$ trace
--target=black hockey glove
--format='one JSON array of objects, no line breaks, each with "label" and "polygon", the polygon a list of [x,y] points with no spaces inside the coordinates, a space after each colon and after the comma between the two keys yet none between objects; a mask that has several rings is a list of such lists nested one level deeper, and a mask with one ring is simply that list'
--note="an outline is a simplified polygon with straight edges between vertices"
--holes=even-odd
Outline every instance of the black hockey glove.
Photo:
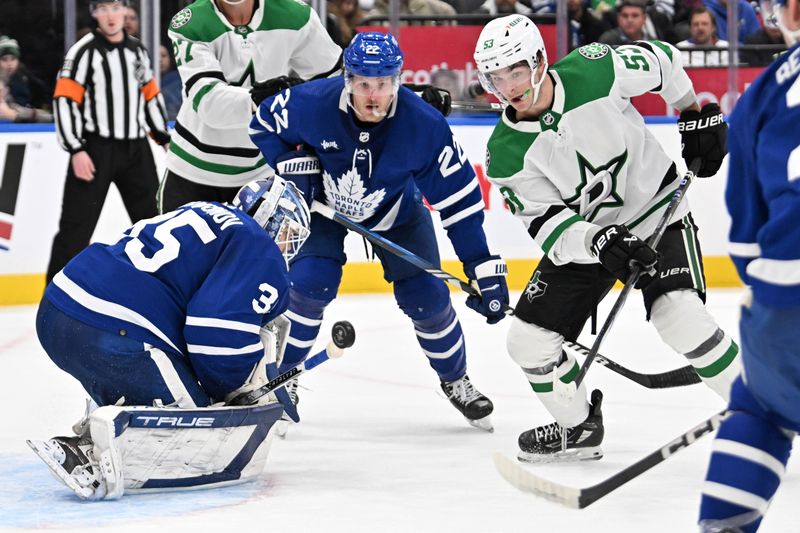
[{"label": "black hockey glove", "polygon": [[506,282],[507,270],[506,263],[498,256],[492,256],[464,265],[464,270],[470,280],[476,280],[482,296],[470,295],[465,302],[468,307],[485,316],[488,324],[494,324],[505,318],[504,306],[508,306],[509,296]]},{"label": "black hockey glove", "polygon": [[313,200],[321,196],[323,189],[320,168],[320,164],[318,158],[302,150],[289,152],[278,157],[276,161],[276,173],[285,179],[293,182],[304,196],[304,198],[310,207]]},{"label": "black hockey glove", "polygon": [[600,263],[620,281],[626,282],[631,273],[633,266],[638,264],[641,268],[641,274],[635,286],[640,289],[645,287],[655,278],[657,271],[658,253],[635,235],[631,234],[625,226],[619,225],[610,225],[603,228],[592,238],[592,251],[599,259]]},{"label": "black hockey glove", "polygon": [[682,156],[688,167],[695,158],[699,158],[703,161],[697,176],[702,177],[709,177],[715,175],[719,169],[723,159],[727,152],[727,127],[718,103],[710,103],[703,106],[701,111],[685,110],[681,113],[678,122],[678,128],[681,135],[682,147]]},{"label": "black hockey glove", "polygon": [[444,89],[438,88],[432,85],[422,84],[404,84],[404,86],[417,94],[426,102],[439,111],[444,116],[448,116],[451,111],[452,98],[450,92]]},{"label": "black hockey glove", "polygon": [[251,87],[250,92],[251,98],[257,107],[263,100],[293,86],[303,83],[304,80],[295,76],[281,76],[261,82],[257,82]]},{"label": "black hockey glove", "polygon": [[156,130],[152,130],[150,134],[153,139],[158,145],[162,146],[166,146],[170,141],[170,137],[169,133],[162,131]]}]

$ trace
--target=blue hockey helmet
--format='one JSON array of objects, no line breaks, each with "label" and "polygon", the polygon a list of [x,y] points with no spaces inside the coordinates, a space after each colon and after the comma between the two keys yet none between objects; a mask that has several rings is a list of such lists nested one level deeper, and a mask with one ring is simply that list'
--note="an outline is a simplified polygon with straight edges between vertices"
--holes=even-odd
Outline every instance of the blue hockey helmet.
[{"label": "blue hockey helmet", "polygon": [[241,188],[231,204],[249,215],[264,228],[280,249],[287,263],[296,255],[310,234],[310,212],[302,194],[293,183],[276,175],[266,178],[260,178],[248,183]]},{"label": "blue hockey helmet", "polygon": [[355,75],[367,77],[378,77],[399,76],[402,68],[404,55],[396,39],[391,33],[369,32],[357,34],[343,53],[343,58],[346,75]]}]

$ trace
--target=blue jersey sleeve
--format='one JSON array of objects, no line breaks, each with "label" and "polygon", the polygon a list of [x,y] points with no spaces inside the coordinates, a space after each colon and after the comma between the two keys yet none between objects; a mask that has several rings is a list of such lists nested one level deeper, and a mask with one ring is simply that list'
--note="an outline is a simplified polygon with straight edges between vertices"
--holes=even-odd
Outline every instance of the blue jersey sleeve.
[{"label": "blue jersey sleeve", "polygon": [[265,352],[259,334],[260,327],[285,311],[288,305],[288,275],[282,255],[274,243],[266,234],[254,236],[252,231],[243,230],[234,234],[222,250],[213,268],[199,289],[188,302],[186,324],[184,332],[190,361],[204,390],[218,402],[229,393],[243,385]]},{"label": "blue jersey sleeve", "polygon": [[295,103],[297,99],[292,100],[292,89],[287,89],[262,101],[251,121],[249,131],[252,142],[258,147],[268,164],[274,168],[278,157],[293,150],[303,142],[300,136],[299,127],[302,122],[301,111]]},{"label": "blue jersey sleeve", "polygon": [[432,207],[440,213],[442,224],[446,231],[461,262],[465,264],[490,256],[483,227],[484,216],[483,211],[485,206],[479,183],[473,168],[443,117],[437,117],[437,125],[433,128],[431,147],[426,166],[416,177],[416,184]]}]

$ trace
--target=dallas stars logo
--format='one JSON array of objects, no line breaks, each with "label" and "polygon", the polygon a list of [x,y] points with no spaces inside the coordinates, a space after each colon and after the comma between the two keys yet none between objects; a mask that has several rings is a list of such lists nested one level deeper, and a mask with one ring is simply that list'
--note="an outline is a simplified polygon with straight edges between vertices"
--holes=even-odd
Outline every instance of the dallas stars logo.
[{"label": "dallas stars logo", "polygon": [[605,164],[595,167],[581,154],[577,152],[577,156],[581,183],[575,188],[575,195],[564,200],[567,204],[575,207],[578,212],[588,221],[592,221],[597,215],[600,209],[620,207],[624,204],[623,198],[617,193],[617,178],[627,159],[627,149],[622,154],[612,159]]},{"label": "dallas stars logo", "polygon": [[250,60],[244,72],[241,77],[238,81],[231,81],[229,85],[236,86],[243,86],[248,79],[251,87],[255,82],[255,78],[253,61]]},{"label": "dallas stars logo", "polygon": [[600,59],[609,53],[609,48],[607,45],[598,43],[590,43],[592,44],[585,45],[579,48],[579,54],[591,60]]},{"label": "dallas stars logo", "polygon": [[189,8],[185,8],[180,11],[172,18],[171,23],[171,27],[174,29],[178,29],[188,23],[192,17],[192,12]]},{"label": "dallas stars logo", "polygon": [[545,294],[548,284],[540,279],[541,272],[537,270],[529,282],[524,292],[524,294],[530,303],[534,299],[539,297]]}]

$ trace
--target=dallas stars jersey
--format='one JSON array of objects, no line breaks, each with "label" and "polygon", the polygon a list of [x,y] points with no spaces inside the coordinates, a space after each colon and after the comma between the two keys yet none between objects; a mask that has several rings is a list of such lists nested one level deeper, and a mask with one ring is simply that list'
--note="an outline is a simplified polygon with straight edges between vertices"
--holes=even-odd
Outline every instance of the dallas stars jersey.
[{"label": "dallas stars jersey", "polygon": [[211,0],[197,0],[172,18],[169,29],[177,66],[183,83],[184,99],[178,114],[166,162],[168,169],[194,182],[210,185],[228,187],[241,186],[264,172],[265,162],[247,134],[247,125],[252,117],[253,104],[248,90],[253,84],[293,72],[305,80],[335,71],[342,50],[331,41],[315,12],[301,0],[259,0],[251,21],[245,26],[232,26]]},{"label": "dallas stars jersey", "polygon": [[752,287],[755,299],[763,305],[775,307],[800,307],[800,126],[800,46],[795,46],[770,66],[747,90],[737,104],[730,121],[729,139],[730,155],[726,200],[732,219],[730,234],[730,252],[742,280]]},{"label": "dallas stars jersey", "polygon": [[[554,85],[554,100],[551,108],[534,121],[513,121],[513,108],[507,108],[488,142],[487,175],[498,186],[513,214],[522,219],[530,234],[555,264],[598,262],[589,249],[590,240],[598,228],[611,224],[625,224],[631,232],[644,239],[651,234],[678,184],[679,177],[664,179],[673,163],[644,124],[643,120],[628,98],[648,92],[658,93],[671,105],[687,106],[695,100],[691,82],[683,69],[679,52],[669,44],[654,41],[621,46],[616,49],[597,43],[578,48],[548,70]],[[685,199],[672,219],[677,220],[689,211]]]},{"label": "dallas stars jersey", "polygon": [[292,88],[263,101],[251,123],[251,136],[271,166],[278,157],[293,150],[300,144],[317,154],[322,169],[325,199],[328,206],[375,231],[385,231],[404,224],[413,210],[413,206],[421,202],[420,191],[437,211],[459,258],[465,263],[487,257],[489,252],[482,226],[484,204],[475,173],[444,118],[439,112],[405,87],[401,87],[385,118],[374,126],[355,122],[344,85],[344,79],[340,77],[309,82]]},{"label": "dallas stars jersey", "polygon": [[110,245],[94,243],[69,262],[47,287],[45,297],[68,316],[105,331],[124,331],[127,336],[167,351],[187,356],[205,391],[217,401],[243,384],[265,352],[259,334],[260,327],[284,312],[288,305],[288,273],[284,258],[273,240],[251,217],[229,206],[210,202],[194,202],[166,214],[140,221],[127,231],[117,243]]}]

